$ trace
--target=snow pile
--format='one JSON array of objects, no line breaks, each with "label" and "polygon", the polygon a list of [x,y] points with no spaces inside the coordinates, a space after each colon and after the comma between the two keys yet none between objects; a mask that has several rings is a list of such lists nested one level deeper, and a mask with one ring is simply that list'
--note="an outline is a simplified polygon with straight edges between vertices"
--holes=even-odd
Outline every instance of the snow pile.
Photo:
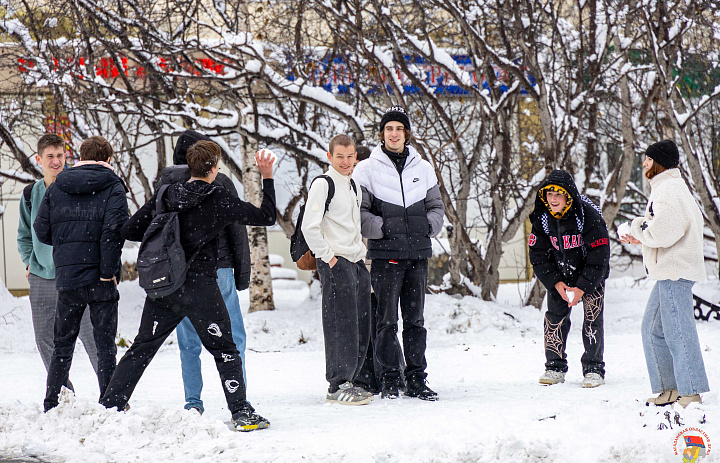
[{"label": "snow pile", "polygon": [[[153,461],[192,461],[214,455],[217,451],[217,439],[225,441],[223,451],[231,451],[237,447],[235,432],[221,421],[213,420],[203,420],[199,414],[179,409],[168,409],[158,406],[143,407],[138,409],[138,413],[119,413],[114,410],[108,410],[93,401],[78,398],[64,389],[59,407],[43,414],[39,408],[35,409],[18,406],[0,407],[0,449],[20,449],[23,455],[37,457],[52,455],[62,455],[70,462],[101,462],[120,461],[110,455],[121,456],[120,460],[129,461],[153,455]],[[27,433],[27,421],[33,422],[39,434]],[[53,436],[47,440],[41,436]],[[232,461],[228,458],[218,461]],[[164,431],[172,428],[172,432]]]},{"label": "snow pile", "polygon": [[0,279],[0,352],[28,351],[34,349],[35,345],[34,340],[34,333],[32,327],[32,319],[28,297],[16,298],[8,291],[3,281]]}]

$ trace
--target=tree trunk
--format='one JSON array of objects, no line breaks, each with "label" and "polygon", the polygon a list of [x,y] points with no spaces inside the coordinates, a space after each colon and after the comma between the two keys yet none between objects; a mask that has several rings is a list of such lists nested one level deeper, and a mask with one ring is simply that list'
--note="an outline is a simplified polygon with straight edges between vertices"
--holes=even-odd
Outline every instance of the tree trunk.
[{"label": "tree trunk", "polygon": [[542,308],[542,304],[547,291],[540,281],[534,277],[530,293],[525,301],[525,305],[530,305],[535,307],[540,310]]},{"label": "tree trunk", "polygon": [[[632,104],[629,86],[629,78],[624,74],[620,80],[621,99],[620,103],[621,107],[621,111],[623,147],[622,159],[618,162],[607,185],[606,194],[606,200],[602,207],[603,218],[609,230],[620,208],[627,186],[632,174],[632,169],[635,158],[635,132],[632,121]],[[620,43],[618,38],[615,42],[619,48]],[[625,52],[626,60],[630,60]]]},{"label": "tree trunk", "polygon": [[[248,234],[252,265],[250,283],[250,306],[249,311],[275,310],[268,253],[267,228],[248,226]],[[243,136],[242,156],[243,168],[243,183],[245,200],[257,206],[261,204],[262,199],[261,178],[260,173],[255,164],[254,156],[257,148],[256,142]]]}]

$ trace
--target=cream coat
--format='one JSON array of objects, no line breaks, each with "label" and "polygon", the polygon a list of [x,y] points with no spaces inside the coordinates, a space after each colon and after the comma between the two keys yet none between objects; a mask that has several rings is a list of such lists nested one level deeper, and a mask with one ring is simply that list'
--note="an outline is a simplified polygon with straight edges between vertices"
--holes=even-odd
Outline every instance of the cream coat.
[{"label": "cream coat", "polygon": [[651,192],[644,217],[638,217],[632,221],[631,234],[642,243],[643,260],[650,279],[657,280],[675,280],[684,279],[694,281],[703,281],[706,277],[703,248],[703,218],[700,210],[681,176],[679,169],[673,168],[660,173],[650,180]]},{"label": "cream coat", "polygon": [[351,262],[357,262],[365,258],[366,248],[362,241],[360,207],[362,199],[362,189],[356,184],[357,196],[352,189],[349,176],[342,175],[331,166],[326,173],[333,180],[335,187],[335,192],[328,211],[324,213],[325,204],[328,192],[328,182],[322,178],[313,182],[308,194],[302,225],[302,231],[305,239],[310,249],[317,258],[329,263],[333,256],[345,258]]}]

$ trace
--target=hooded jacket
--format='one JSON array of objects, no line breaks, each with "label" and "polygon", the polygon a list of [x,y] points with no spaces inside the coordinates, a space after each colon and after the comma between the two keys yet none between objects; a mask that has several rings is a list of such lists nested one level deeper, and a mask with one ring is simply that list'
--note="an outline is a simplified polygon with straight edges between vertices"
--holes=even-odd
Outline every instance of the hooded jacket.
[{"label": "hooded jacket", "polygon": [[368,238],[367,259],[425,259],[432,256],[431,238],[441,232],[444,219],[444,205],[441,198],[435,172],[430,164],[421,158],[413,147],[409,147],[405,164],[400,169],[383,151],[381,145],[377,145],[368,159],[359,163],[353,172],[352,177],[362,188],[361,216],[363,237]]},{"label": "hooded jacket", "polygon": [[[607,228],[599,208],[586,197],[580,194],[570,174],[563,170],[554,170],[547,178],[540,187],[533,211],[530,216],[532,231],[529,238],[529,258],[536,276],[548,290],[555,290],[554,285],[561,281],[572,287],[576,287],[588,294],[594,293],[609,275],[609,262],[610,252]],[[555,184],[569,193],[572,202],[561,218],[553,217],[544,200],[544,188]]]},{"label": "hooded jacket", "polygon": [[704,263],[703,236],[704,221],[701,211],[682,177],[678,168],[672,168],[655,175],[650,181],[651,192],[644,216],[633,219],[631,227],[631,235],[642,242],[643,261],[649,278],[655,280],[671,280],[686,279],[692,281],[703,281],[707,277]]},{"label": "hooded jacket", "polygon": [[121,278],[121,253],[123,242],[119,232],[129,216],[126,194],[127,190],[123,182],[112,170],[100,165],[84,165],[62,171],[47,191],[41,203],[33,227],[40,242],[53,246],[53,258],[56,274],[56,288],[61,291],[76,288],[96,282],[101,278],[110,279],[114,277]]},{"label": "hooded jacket", "polygon": [[[272,179],[264,179],[263,184],[263,199],[260,208],[241,200],[222,187],[202,181],[182,182],[170,184],[163,197],[163,211],[179,211],[180,231],[180,240],[188,260],[199,249],[199,253],[189,268],[190,272],[217,278],[218,236],[228,224],[236,221],[242,224],[261,226],[270,226],[274,224],[276,217],[274,183]],[[133,241],[141,241],[155,213],[157,191],[128,221],[122,229],[122,238]]]},{"label": "hooded jacket", "polygon": [[[234,221],[225,228],[218,238],[218,268],[233,268],[236,290],[243,290],[249,287],[251,264],[249,243],[246,226]],[[187,181],[191,177],[187,165],[187,150],[198,141],[203,140],[212,141],[209,137],[193,130],[187,130],[180,135],[174,149],[173,158],[173,166],[166,168],[162,171],[160,180],[156,186],[157,189],[164,184],[168,184]],[[233,183],[225,174],[219,173],[213,183],[226,189],[235,196],[240,197]]]},{"label": "hooded jacket", "polygon": [[[251,267],[249,242],[245,225],[232,221],[218,236],[218,268],[233,268],[236,290],[243,290],[249,287]],[[190,173],[187,165],[175,165],[163,169],[160,180],[156,188],[166,184],[185,182],[190,179]],[[218,173],[217,177],[213,184],[224,188],[234,196],[238,197],[237,191],[231,179],[222,173]]]}]

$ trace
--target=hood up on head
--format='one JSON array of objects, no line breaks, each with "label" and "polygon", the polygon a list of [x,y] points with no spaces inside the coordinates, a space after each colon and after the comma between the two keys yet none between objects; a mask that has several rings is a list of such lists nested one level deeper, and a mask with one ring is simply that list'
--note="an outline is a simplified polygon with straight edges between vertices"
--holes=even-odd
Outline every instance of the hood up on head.
[{"label": "hood up on head", "polygon": [[568,205],[562,212],[559,217],[553,214],[556,218],[563,218],[567,212],[571,210],[574,204],[578,206],[582,204],[582,198],[572,177],[566,170],[553,170],[541,185],[536,198],[535,209],[531,215],[531,219],[544,211],[551,212],[546,199],[546,193],[551,186],[556,187],[551,191],[559,191],[565,193],[568,198]]},{"label": "hood up on head", "polygon": [[209,137],[193,130],[187,130],[181,134],[175,146],[173,157],[173,161],[174,165],[187,165],[187,150],[198,141],[203,140],[211,141]]},{"label": "hood up on head", "polygon": [[[573,203],[573,199],[570,195],[567,190],[560,186],[555,184],[551,184],[544,187],[539,190],[538,195],[551,214],[556,218],[562,218],[565,214],[571,208]],[[566,197],[566,204],[564,208],[559,212],[553,212],[548,200],[547,199],[547,194],[548,190],[562,194]]]}]

